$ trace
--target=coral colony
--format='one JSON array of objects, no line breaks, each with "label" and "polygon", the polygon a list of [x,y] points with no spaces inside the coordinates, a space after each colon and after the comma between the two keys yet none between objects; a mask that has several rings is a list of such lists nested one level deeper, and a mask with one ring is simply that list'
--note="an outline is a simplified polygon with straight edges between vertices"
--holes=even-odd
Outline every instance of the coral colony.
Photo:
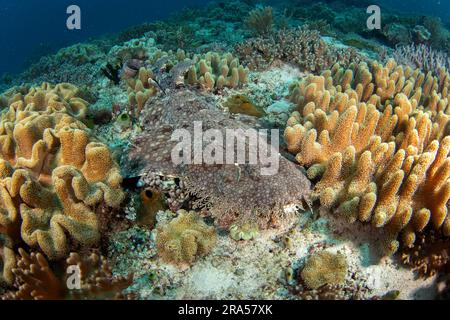
[{"label": "coral colony", "polygon": [[449,297],[450,261],[450,76],[449,72],[450,30],[437,18],[394,13],[385,8],[380,28],[367,29],[367,6],[337,1],[299,1],[262,6],[253,1],[214,2],[197,9],[185,9],[165,21],[149,22],[105,39],[77,44],[44,57],[16,77],[3,77],[0,83],[0,298],[5,299],[444,299]]}]

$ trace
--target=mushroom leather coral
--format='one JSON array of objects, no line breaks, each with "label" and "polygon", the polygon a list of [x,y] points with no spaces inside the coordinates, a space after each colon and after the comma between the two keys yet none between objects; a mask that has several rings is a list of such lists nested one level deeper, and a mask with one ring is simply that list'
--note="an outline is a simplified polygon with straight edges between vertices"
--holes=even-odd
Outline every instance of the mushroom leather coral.
[{"label": "mushroom leather coral", "polygon": [[348,268],[348,266],[345,257],[341,254],[335,254],[325,251],[317,252],[309,258],[301,273],[301,276],[308,288],[313,289],[317,289],[327,284],[332,285],[342,284],[345,280]]},{"label": "mushroom leather coral", "polygon": [[[40,87],[24,88],[14,88],[5,94],[3,99],[5,99],[10,110],[7,115],[10,121],[14,121],[16,116],[20,116],[22,119],[34,112],[42,112],[49,114],[56,112],[65,113],[77,119],[82,120],[86,116],[88,108],[88,102],[79,97],[80,90],[74,85],[67,83],[62,83],[54,86],[48,83],[43,83]],[[22,111],[19,115],[18,111]]]},{"label": "mushroom leather coral", "polygon": [[448,156],[450,148],[449,126],[450,112],[450,75],[442,69],[438,76],[426,75],[418,70],[396,66],[395,61],[391,60],[384,66],[375,62],[369,67],[365,62],[345,70],[337,65],[320,76],[309,76],[303,81],[292,85],[290,99],[299,106],[288,121],[285,138],[289,151],[295,154],[298,162],[308,168],[308,177],[319,180],[314,189],[313,198],[318,199],[324,207],[339,207],[337,211],[343,214],[352,222],[357,221],[370,222],[377,227],[384,227],[388,236],[387,248],[392,252],[397,251],[399,243],[396,239],[399,233],[405,247],[411,247],[415,243],[416,232],[421,232],[429,225],[437,230],[441,230],[445,236],[450,236],[450,219],[447,214],[450,191],[450,160]]},{"label": "mushroom leather coral", "polygon": [[[132,275],[125,277],[114,277],[106,259],[93,252],[90,256],[81,256],[76,253],[71,253],[65,263],[64,274],[59,276],[57,272],[51,267],[46,259],[42,254],[33,252],[30,254],[19,248],[19,258],[17,263],[17,267],[12,270],[15,278],[14,284],[17,290],[6,294],[5,299],[22,300],[68,300],[126,298],[121,292],[132,284]],[[74,269],[79,275],[79,288],[68,289],[68,283],[71,283],[70,276],[75,274]]]},{"label": "mushroom leather coral", "polygon": [[22,241],[33,248],[39,248],[51,259],[59,259],[67,254],[72,241],[87,247],[96,244],[100,238],[98,221],[93,209],[96,205],[104,203],[110,207],[118,207],[125,196],[120,188],[122,179],[119,169],[106,145],[96,142],[85,125],[77,120],[85,111],[74,114],[68,108],[58,109],[51,107],[42,107],[48,102],[44,97],[52,95],[54,90],[58,90],[58,104],[68,106],[74,97],[61,86],[56,88],[46,87],[31,89],[24,99],[12,103],[9,111],[0,117],[0,141],[2,145],[0,152],[0,231],[6,239],[6,246],[12,248]]},{"label": "mushroom leather coral", "polygon": [[188,212],[180,209],[179,216],[167,224],[158,226],[157,245],[158,254],[167,262],[177,264],[192,264],[197,258],[205,255],[211,251],[215,244],[217,236],[214,227],[210,227],[205,224],[198,214],[192,211]]}]

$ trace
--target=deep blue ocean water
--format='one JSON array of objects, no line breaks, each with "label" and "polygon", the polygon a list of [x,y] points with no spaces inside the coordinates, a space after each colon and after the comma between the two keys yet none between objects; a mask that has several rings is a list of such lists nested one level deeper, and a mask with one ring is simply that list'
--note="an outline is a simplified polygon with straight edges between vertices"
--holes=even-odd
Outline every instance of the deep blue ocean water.
[{"label": "deep blue ocean water", "polygon": [[[133,0],[129,1],[119,0],[0,0],[0,36],[1,40],[0,61],[0,75],[6,72],[20,72],[29,61],[62,47],[94,37],[121,31],[130,26],[159,19],[163,19],[186,6],[202,6],[211,0]],[[450,21],[450,0],[374,0],[373,4],[385,4],[401,11],[421,15],[431,15],[440,16],[443,21]],[[82,10],[82,31],[68,31],[66,27],[66,8],[72,4],[78,4]]]}]

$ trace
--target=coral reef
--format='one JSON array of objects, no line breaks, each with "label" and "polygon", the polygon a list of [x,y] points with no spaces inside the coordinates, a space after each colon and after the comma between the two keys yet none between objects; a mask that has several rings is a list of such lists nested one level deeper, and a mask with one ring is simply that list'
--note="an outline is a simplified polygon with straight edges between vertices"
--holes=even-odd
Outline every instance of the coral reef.
[{"label": "coral reef", "polygon": [[237,45],[235,50],[243,63],[247,65],[252,69],[264,69],[273,64],[278,60],[296,65],[303,71],[315,71],[319,72],[329,67],[337,61],[341,61],[343,65],[353,62],[357,63],[361,59],[355,50],[334,47],[327,44],[321,37],[318,31],[310,29],[308,25],[300,27],[281,30],[273,34],[249,39],[244,42]]},{"label": "coral reef", "polygon": [[394,22],[395,23],[389,23],[384,26],[383,30],[383,34],[387,39],[390,43],[397,45],[403,45],[410,44],[412,40],[412,37],[410,29],[406,26],[402,24]]},{"label": "coral reef", "polygon": [[181,209],[178,213],[178,217],[166,224],[158,225],[158,232],[156,241],[158,253],[164,261],[170,263],[191,265],[196,259],[209,253],[216,243],[216,232],[214,227],[207,226],[196,212],[187,212]]},{"label": "coral reef", "polygon": [[20,77],[21,82],[25,82],[40,83],[45,82],[60,83],[69,82],[81,86],[81,85],[92,84],[95,80],[96,76],[100,71],[102,60],[105,59],[105,55],[109,48],[108,43],[97,41],[92,43],[83,43],[74,45],[70,47],[59,50],[56,54],[49,56],[45,56],[35,63],[32,64]]},{"label": "coral reef", "polygon": [[416,232],[421,232],[429,225],[436,229],[441,229],[445,236],[450,235],[450,220],[447,214],[447,204],[450,193],[449,184],[449,164],[448,155],[450,144],[448,133],[449,111],[448,107],[450,79],[449,74],[441,68],[439,76],[426,75],[418,70],[400,67],[392,59],[384,66],[374,62],[370,67],[365,64],[353,65],[346,70],[336,65],[321,76],[310,76],[291,87],[291,100],[299,106],[288,121],[285,137],[290,152],[294,153],[298,162],[308,168],[308,176],[312,179],[320,179],[313,192],[313,198],[320,200],[321,205],[328,208],[339,206],[337,211],[351,222],[358,220],[365,222],[371,221],[375,227],[385,227],[388,240],[387,247],[390,252],[395,252],[399,245],[396,236],[400,233],[403,244],[408,247],[414,244]]},{"label": "coral reef", "polygon": [[317,3],[312,1],[308,3],[305,1],[299,1],[287,7],[293,19],[305,21],[310,24],[318,24],[321,20],[330,26],[331,32],[336,38],[344,38],[346,34],[353,33],[361,35],[365,38],[390,44],[391,46],[423,43],[432,47],[435,49],[448,51],[450,42],[448,31],[438,17],[414,15],[393,11],[387,6],[383,6],[383,24],[381,30],[376,31],[366,29],[366,23],[367,19],[366,10],[370,3],[361,1],[351,4],[347,1],[325,1]]},{"label": "coral reef", "polygon": [[[0,299],[217,299],[361,299],[384,300],[433,298],[448,299],[450,222],[449,207],[450,185],[450,125],[449,24],[430,16],[403,14],[384,7],[381,30],[366,29],[368,0],[234,1],[213,1],[196,8],[184,8],[163,21],[151,21],[116,34],[74,45],[40,59],[20,75],[0,74],[0,147]],[[286,129],[280,147],[277,128]],[[386,250],[380,254],[378,243]],[[395,257],[382,256],[398,252]]]},{"label": "coral reef", "polygon": [[1,115],[0,139],[2,148],[0,152],[0,185],[1,189],[0,208],[0,229],[8,248],[14,248],[23,241],[29,246],[40,249],[51,259],[63,258],[74,244],[92,246],[100,240],[99,223],[95,213],[96,206],[103,203],[111,207],[118,207],[124,197],[121,187],[122,178],[119,169],[106,145],[96,141],[87,128],[80,120],[84,119],[87,112],[88,103],[77,96],[78,90],[75,86],[64,84],[53,86],[44,83],[41,87],[33,87],[24,95],[17,93],[11,97],[9,110]]},{"label": "coral reef", "polygon": [[[14,284],[16,291],[10,291],[3,296],[3,299],[11,300],[71,300],[126,299],[133,298],[130,294],[124,295],[123,291],[131,285],[133,276],[131,274],[126,277],[119,277],[113,276],[112,271],[107,260],[103,257],[95,253],[85,256],[81,256],[76,253],[71,253],[65,262],[64,271],[61,276],[54,270],[42,254],[33,252],[29,254],[22,249],[19,249],[19,257],[17,263],[17,267],[12,270],[15,279]],[[79,274],[79,279],[71,279],[71,276]],[[68,288],[68,283],[73,284],[74,288]]]},{"label": "coral reef", "polygon": [[438,75],[441,68],[445,68],[448,70],[450,66],[450,59],[447,53],[440,51],[435,50],[423,44],[417,45],[411,44],[409,45],[397,47],[392,56],[396,61],[400,65],[408,66],[414,69],[420,69],[427,73],[430,71],[437,75]]}]

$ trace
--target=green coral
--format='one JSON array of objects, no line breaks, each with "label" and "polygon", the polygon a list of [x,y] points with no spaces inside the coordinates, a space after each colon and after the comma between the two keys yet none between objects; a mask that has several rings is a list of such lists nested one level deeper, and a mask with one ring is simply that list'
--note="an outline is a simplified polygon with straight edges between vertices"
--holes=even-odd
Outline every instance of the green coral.
[{"label": "green coral", "polygon": [[259,229],[257,225],[252,223],[246,223],[240,226],[238,225],[234,225],[230,227],[230,236],[233,240],[238,241],[242,240],[246,241],[251,240],[255,238],[259,235]]}]

